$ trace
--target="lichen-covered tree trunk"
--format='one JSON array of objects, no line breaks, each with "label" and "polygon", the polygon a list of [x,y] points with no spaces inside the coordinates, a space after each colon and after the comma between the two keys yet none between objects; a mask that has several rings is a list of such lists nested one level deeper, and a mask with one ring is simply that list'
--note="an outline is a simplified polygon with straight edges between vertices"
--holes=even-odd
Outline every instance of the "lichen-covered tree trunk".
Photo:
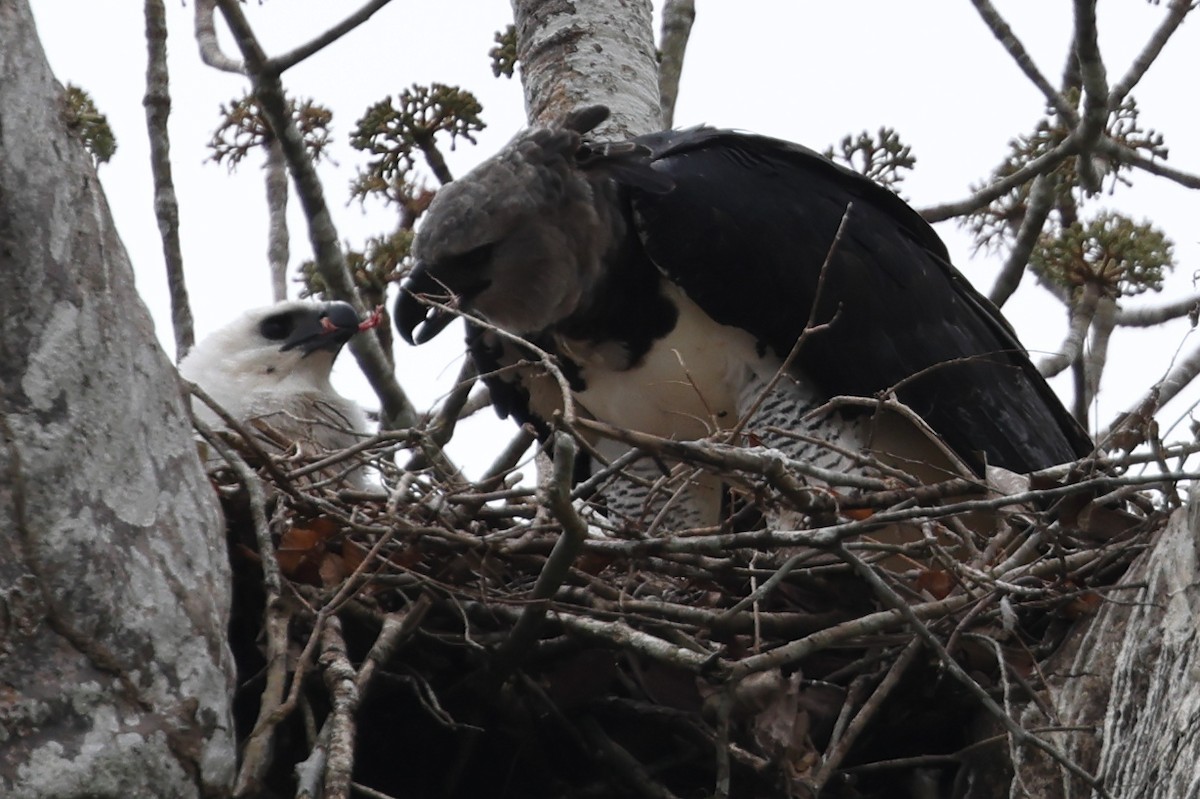
[{"label": "lichen-covered tree trunk", "polygon": [[517,52],[525,94],[527,115],[531,122],[546,124],[583,105],[604,104],[612,111],[610,119],[596,131],[601,138],[638,135],[662,128],[657,66],[649,0],[589,0],[585,2],[562,2],[558,0],[512,0],[517,38]]},{"label": "lichen-covered tree trunk", "polygon": [[230,588],[220,519],[213,493],[200,467],[173,369],[157,344],[146,309],[135,292],[132,271],[85,148],[67,129],[61,88],[49,71],[26,0],[0,2],[0,394],[0,795],[7,797],[148,796],[198,797],[227,795],[235,763],[229,705],[233,674],[225,640]]}]

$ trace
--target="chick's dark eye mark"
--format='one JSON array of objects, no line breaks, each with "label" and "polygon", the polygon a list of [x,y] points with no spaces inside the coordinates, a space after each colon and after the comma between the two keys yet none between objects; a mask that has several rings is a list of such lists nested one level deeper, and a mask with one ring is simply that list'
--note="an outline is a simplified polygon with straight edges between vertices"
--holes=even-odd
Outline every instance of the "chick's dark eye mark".
[{"label": "chick's dark eye mark", "polygon": [[294,328],[294,320],[290,314],[279,314],[265,318],[260,324],[259,330],[261,335],[268,340],[284,340],[290,336]]}]

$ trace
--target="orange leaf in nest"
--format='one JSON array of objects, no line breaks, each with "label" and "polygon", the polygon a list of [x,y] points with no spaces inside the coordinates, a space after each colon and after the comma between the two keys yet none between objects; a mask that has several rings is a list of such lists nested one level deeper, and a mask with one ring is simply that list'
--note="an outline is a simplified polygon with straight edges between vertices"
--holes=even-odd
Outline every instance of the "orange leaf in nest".
[{"label": "orange leaf in nest", "polygon": [[1095,592],[1086,592],[1073,597],[1062,607],[1061,611],[1065,617],[1073,620],[1093,615],[1098,611],[1103,601],[1099,593]]},{"label": "orange leaf in nest", "polygon": [[852,508],[848,509],[843,509],[841,512],[844,517],[854,521],[862,521],[867,519],[875,514],[875,510],[868,508]]},{"label": "orange leaf in nest", "polygon": [[280,569],[285,576],[305,582],[311,581],[301,576],[301,570],[308,571],[314,568],[324,550],[321,536],[313,529],[301,527],[291,527],[283,533],[276,554]]},{"label": "orange leaf in nest", "polygon": [[955,583],[953,576],[948,572],[940,570],[928,570],[920,572],[916,579],[916,587],[937,599],[944,599],[953,590]]},{"label": "orange leaf in nest", "polygon": [[327,542],[339,532],[339,526],[333,521],[324,517],[311,520],[304,526],[291,526],[282,534],[276,553],[276,558],[282,573],[290,579],[313,585],[322,585],[323,560],[327,555]]},{"label": "orange leaf in nest", "polygon": [[401,548],[388,557],[389,561],[405,569],[412,568],[422,561],[423,555],[419,547],[414,545],[409,545]]}]

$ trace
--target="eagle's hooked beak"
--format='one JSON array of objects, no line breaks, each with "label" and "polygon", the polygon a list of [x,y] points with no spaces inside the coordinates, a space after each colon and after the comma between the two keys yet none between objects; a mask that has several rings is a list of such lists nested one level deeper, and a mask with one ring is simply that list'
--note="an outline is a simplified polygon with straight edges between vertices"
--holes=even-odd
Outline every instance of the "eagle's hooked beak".
[{"label": "eagle's hooked beak", "polygon": [[[431,275],[426,262],[418,262],[403,284],[396,306],[396,325],[403,339],[410,344],[422,344],[434,338],[454,320],[455,314],[446,309],[429,304],[426,299],[445,305],[456,302],[453,293]],[[414,333],[419,325],[421,329],[414,338]]]}]

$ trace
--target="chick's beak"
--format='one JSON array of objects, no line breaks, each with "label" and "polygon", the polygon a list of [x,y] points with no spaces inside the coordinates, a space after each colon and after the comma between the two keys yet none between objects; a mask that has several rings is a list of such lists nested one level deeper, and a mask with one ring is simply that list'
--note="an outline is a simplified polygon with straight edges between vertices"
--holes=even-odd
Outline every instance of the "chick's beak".
[{"label": "chick's beak", "polygon": [[380,321],[380,314],[378,310],[365,319],[361,319],[355,309],[348,303],[338,301],[327,303],[318,309],[314,309],[313,315],[299,323],[281,349],[285,351],[297,348],[306,356],[319,350],[325,350],[336,354],[356,333],[378,325]]}]

